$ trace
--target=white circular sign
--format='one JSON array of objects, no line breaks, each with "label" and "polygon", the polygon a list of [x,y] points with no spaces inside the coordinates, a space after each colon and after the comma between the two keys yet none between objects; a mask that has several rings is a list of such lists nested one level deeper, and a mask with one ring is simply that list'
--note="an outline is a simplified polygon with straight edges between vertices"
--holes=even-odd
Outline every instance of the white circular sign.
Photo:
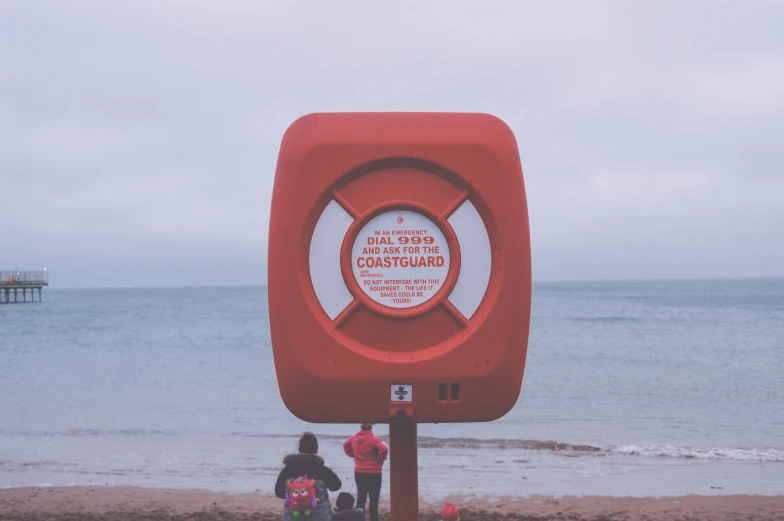
[{"label": "white circular sign", "polygon": [[393,308],[411,308],[426,302],[434,296],[444,284],[450,265],[450,253],[445,236],[435,223],[420,213],[407,210],[395,210],[380,214],[366,223],[359,232],[353,245],[351,259],[354,277],[362,291],[377,303]]}]

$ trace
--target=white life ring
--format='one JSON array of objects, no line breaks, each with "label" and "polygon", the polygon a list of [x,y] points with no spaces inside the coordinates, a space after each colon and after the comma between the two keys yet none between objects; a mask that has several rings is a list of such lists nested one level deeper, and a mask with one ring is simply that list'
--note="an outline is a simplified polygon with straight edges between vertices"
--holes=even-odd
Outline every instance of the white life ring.
[{"label": "white life ring", "polygon": [[[355,298],[345,283],[341,266],[341,249],[347,233],[355,220],[333,197],[324,209],[314,229],[309,250],[309,272],[315,294],[326,315],[333,321],[354,302]],[[460,270],[455,284],[447,298],[454,308],[469,321],[480,305],[488,287],[492,266],[492,251],[486,227],[480,215],[470,200],[466,199],[449,216],[446,220],[455,233],[460,251]]]}]

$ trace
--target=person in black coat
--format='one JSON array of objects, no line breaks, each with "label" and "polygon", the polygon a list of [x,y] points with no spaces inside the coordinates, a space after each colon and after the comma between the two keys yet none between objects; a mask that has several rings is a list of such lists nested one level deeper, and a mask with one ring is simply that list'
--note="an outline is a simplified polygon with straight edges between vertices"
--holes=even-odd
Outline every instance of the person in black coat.
[{"label": "person in black coat", "polygon": [[285,499],[287,491],[287,480],[307,475],[307,477],[316,480],[316,489],[318,505],[311,521],[317,521],[322,517],[321,512],[327,520],[331,518],[331,506],[327,491],[338,491],[342,485],[340,478],[328,467],[324,463],[324,459],[317,455],[318,449],[318,442],[314,433],[306,432],[301,437],[299,441],[299,453],[289,454],[283,458],[284,467],[278,477],[275,487],[275,493],[278,498]]}]

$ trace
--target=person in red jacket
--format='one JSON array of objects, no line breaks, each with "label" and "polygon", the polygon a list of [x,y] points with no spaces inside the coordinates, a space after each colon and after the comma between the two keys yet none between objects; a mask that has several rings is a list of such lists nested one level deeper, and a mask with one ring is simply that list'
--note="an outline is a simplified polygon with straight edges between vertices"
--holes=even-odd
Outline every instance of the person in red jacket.
[{"label": "person in red jacket", "polygon": [[363,423],[359,432],[344,442],[344,452],[355,460],[355,478],[357,486],[357,507],[365,509],[366,500],[369,495],[370,503],[370,521],[378,521],[378,506],[381,488],[383,464],[388,454],[388,446],[372,432],[372,425],[368,423]]}]

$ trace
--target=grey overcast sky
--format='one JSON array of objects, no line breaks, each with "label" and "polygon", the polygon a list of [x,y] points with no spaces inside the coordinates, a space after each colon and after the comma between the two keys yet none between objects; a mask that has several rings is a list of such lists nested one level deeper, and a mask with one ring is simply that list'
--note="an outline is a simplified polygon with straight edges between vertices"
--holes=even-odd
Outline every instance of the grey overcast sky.
[{"label": "grey overcast sky", "polygon": [[50,269],[54,286],[208,285],[266,283],[267,227],[273,177],[281,135],[299,115],[316,111],[487,111],[504,119],[517,135],[528,192],[535,280],[784,276],[784,2],[533,2],[401,1],[387,2],[135,1],[131,2],[2,0],[0,9],[0,268]]}]

